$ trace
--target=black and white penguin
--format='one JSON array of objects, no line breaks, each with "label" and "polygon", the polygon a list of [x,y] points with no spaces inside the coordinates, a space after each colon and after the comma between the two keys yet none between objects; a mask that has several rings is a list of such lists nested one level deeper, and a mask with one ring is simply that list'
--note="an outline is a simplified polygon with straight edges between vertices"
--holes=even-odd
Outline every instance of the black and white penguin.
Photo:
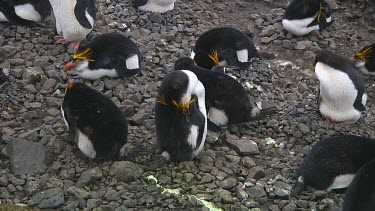
[{"label": "black and white penguin", "polygon": [[307,186],[311,186],[317,189],[330,191],[334,189],[340,189],[348,187],[357,171],[366,163],[375,158],[374,149],[375,151],[375,139],[366,138],[353,135],[342,135],[321,140],[316,143],[304,159],[296,175],[297,182],[290,196],[295,196]]},{"label": "black and white penguin", "polygon": [[0,22],[10,22],[15,24],[24,25],[30,25],[43,21],[46,17],[50,15],[51,10],[51,6],[48,0],[16,0],[18,1],[12,0],[2,0],[0,3]]},{"label": "black and white penguin", "polygon": [[143,11],[149,11],[159,13],[163,13],[174,9],[174,4],[176,0],[132,0],[132,3],[134,7],[139,7],[137,8]]},{"label": "black and white penguin", "polygon": [[156,100],[155,113],[156,139],[159,148],[162,152],[162,157],[166,160],[170,162],[190,161],[202,151],[205,142],[207,131],[207,119],[205,103],[205,88],[192,71],[185,70],[174,71],[166,75],[158,91],[158,96]]},{"label": "black and white penguin", "polygon": [[292,34],[298,36],[302,36],[307,34],[315,30],[319,30],[321,31],[330,26],[333,22],[331,15],[331,9],[329,4],[324,0],[293,0],[287,8],[283,17],[282,24],[285,29]]},{"label": "black and white penguin", "polygon": [[357,52],[352,60],[355,62],[357,67],[359,67],[362,72],[362,73],[366,74],[375,75],[375,43],[373,43],[373,44],[369,46],[367,45],[364,47],[358,52]]},{"label": "black and white penguin", "polygon": [[375,179],[374,181],[375,175],[375,158],[369,162],[362,166],[355,176],[353,180],[349,186],[346,192],[344,201],[343,206],[343,211],[375,211]]},{"label": "black and white penguin", "polygon": [[81,83],[70,83],[66,88],[63,102],[61,108],[61,112],[65,123],[69,131],[69,137],[81,152],[88,158],[97,161],[103,161],[118,158],[120,149],[126,144],[128,131],[126,118],[120,110],[110,99],[99,92]]},{"label": "black and white penguin", "polygon": [[54,29],[59,35],[55,37],[57,41],[55,43],[69,44],[69,47],[77,47],[79,44],[79,42],[86,38],[87,35],[92,31],[96,17],[96,11],[95,0],[49,0],[52,6],[53,12],[52,16],[54,19],[52,21]]},{"label": "black and white penguin", "polygon": [[0,87],[6,82],[9,80],[8,75],[9,77],[9,73],[5,71],[4,70],[4,69],[0,67]]},{"label": "black and white penguin", "polygon": [[328,120],[335,122],[355,123],[360,118],[362,113],[367,109],[365,107],[367,99],[367,95],[365,92],[365,83],[361,73],[359,71],[355,64],[349,59],[326,50],[324,50],[317,53],[315,60],[315,72],[320,82],[318,98],[318,108],[320,113]]},{"label": "black and white penguin", "polygon": [[174,69],[177,70],[190,70],[197,76],[199,81],[201,81],[205,88],[206,94],[206,106],[208,113],[209,124],[208,122],[209,129],[215,131],[220,130],[220,126],[224,126],[231,124],[242,123],[261,118],[268,115],[276,112],[276,108],[274,107],[264,109],[260,109],[253,106],[244,87],[237,81],[228,75],[223,73],[205,69],[195,65],[193,59],[186,57],[176,61]]},{"label": "black and white penguin", "polygon": [[109,33],[100,35],[91,40],[81,44],[74,55],[74,61],[65,65],[64,70],[68,71],[73,69],[77,71],[79,77],[91,80],[95,80],[105,76],[112,77],[119,77],[123,78],[132,76],[140,72],[141,57],[141,53],[137,45],[129,38],[117,33]]},{"label": "black and white penguin", "polygon": [[226,27],[221,27],[219,28],[214,28],[202,34],[198,39],[194,48],[191,53],[191,57],[197,65],[206,69],[210,69],[214,66],[223,66],[227,65],[236,66],[244,69],[250,66],[250,59],[254,57],[259,57],[258,53],[252,41],[249,36],[242,32],[234,28]]}]

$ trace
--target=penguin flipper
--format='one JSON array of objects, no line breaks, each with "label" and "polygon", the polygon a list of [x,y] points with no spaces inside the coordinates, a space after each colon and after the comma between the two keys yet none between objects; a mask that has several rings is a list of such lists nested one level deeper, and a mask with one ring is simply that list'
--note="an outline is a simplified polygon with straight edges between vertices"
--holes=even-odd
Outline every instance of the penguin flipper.
[{"label": "penguin flipper", "polygon": [[77,132],[76,121],[74,117],[70,108],[66,106],[63,108],[64,112],[64,118],[68,124],[69,126],[69,140],[73,143],[75,143],[76,133]]},{"label": "penguin flipper", "polygon": [[[201,143],[203,136],[204,131],[206,122],[205,120],[206,118],[200,111],[198,107],[198,102],[191,103],[188,109],[186,117],[186,121],[190,124],[198,126],[198,132],[197,143],[196,142],[197,149],[201,144]],[[195,99],[197,99],[196,96]]]},{"label": "penguin flipper", "polygon": [[149,0],[132,0],[132,5],[135,7],[141,6],[145,5],[148,1]]},{"label": "penguin flipper", "polygon": [[221,127],[212,122],[210,119],[207,119],[207,126],[208,130],[212,131],[213,132],[219,132],[221,131]]},{"label": "penguin flipper", "polygon": [[78,0],[76,4],[74,9],[74,13],[77,18],[78,22],[84,27],[88,29],[92,29],[93,27],[89,21],[86,16],[86,10],[95,21],[96,15],[96,11],[95,4],[94,2],[90,2],[90,0]]}]

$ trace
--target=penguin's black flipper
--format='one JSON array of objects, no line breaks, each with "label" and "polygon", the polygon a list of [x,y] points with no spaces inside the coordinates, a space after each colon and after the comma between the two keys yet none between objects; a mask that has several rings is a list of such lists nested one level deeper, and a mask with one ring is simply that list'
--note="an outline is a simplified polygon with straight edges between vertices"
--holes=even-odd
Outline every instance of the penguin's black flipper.
[{"label": "penguin's black flipper", "polygon": [[319,23],[319,30],[320,32],[329,27],[334,21],[335,20],[332,20],[328,23],[326,20],[326,15],[323,13],[321,16],[321,21]]},{"label": "penguin's black flipper", "polygon": [[120,78],[129,77],[134,75],[138,73],[140,71],[139,67],[138,69],[129,69],[127,68],[126,59],[125,57],[119,56],[119,57],[116,61],[115,69],[118,74]]},{"label": "penguin's black flipper", "polygon": [[75,137],[77,132],[76,121],[72,113],[71,109],[67,106],[63,107],[64,113],[64,117],[69,126],[69,141],[72,141],[70,142],[75,143]]},{"label": "penguin's black flipper", "polygon": [[207,119],[207,129],[213,132],[219,132],[221,131],[221,127],[212,122],[211,120]]},{"label": "penguin's black flipper", "polygon": [[273,106],[273,107],[266,108],[264,109],[260,109],[256,107],[252,108],[251,113],[251,120],[256,120],[261,119],[269,115],[276,113],[278,111],[277,107]]},{"label": "penguin's black flipper", "polygon": [[158,156],[155,160],[153,160],[149,166],[150,167],[146,167],[145,169],[150,170],[155,170],[155,169],[163,167],[170,163],[171,162],[166,159],[166,158],[162,156]]},{"label": "penguin's black flipper", "polygon": [[357,100],[354,102],[354,108],[359,111],[362,112],[366,111],[366,109],[364,105],[363,105],[361,101]]},{"label": "penguin's black flipper", "polygon": [[89,21],[86,16],[86,11],[88,12],[91,17],[95,20],[96,18],[96,11],[95,2],[92,0],[77,0],[76,6],[75,6],[74,10],[75,16],[76,16],[79,23],[84,27],[88,29],[92,29],[92,27],[93,27]]},{"label": "penguin's black flipper", "polygon": [[[196,146],[199,147],[201,144],[202,139],[204,131],[205,125],[205,117],[200,111],[198,107],[198,102],[191,103],[188,109],[186,117],[186,121],[190,124],[197,126],[198,126],[199,130]],[[197,100],[197,97],[193,98]]]},{"label": "penguin's black flipper", "polygon": [[132,5],[135,7],[141,6],[145,5],[148,1],[149,0],[132,0]]}]

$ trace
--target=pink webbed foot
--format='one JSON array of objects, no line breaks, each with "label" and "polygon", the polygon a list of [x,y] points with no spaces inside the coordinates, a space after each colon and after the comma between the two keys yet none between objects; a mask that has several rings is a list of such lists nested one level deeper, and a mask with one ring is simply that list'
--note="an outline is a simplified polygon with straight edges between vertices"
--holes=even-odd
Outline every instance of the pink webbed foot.
[{"label": "pink webbed foot", "polygon": [[80,42],[76,41],[72,42],[69,42],[71,43],[67,46],[70,48],[74,48],[73,47],[77,49],[79,46]]}]

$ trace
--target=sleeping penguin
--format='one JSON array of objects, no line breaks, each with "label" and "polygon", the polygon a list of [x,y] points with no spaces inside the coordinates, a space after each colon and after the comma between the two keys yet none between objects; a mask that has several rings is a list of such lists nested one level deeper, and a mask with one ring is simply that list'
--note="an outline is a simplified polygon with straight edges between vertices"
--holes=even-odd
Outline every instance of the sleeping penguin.
[{"label": "sleeping penguin", "polygon": [[287,8],[284,15],[282,22],[283,27],[289,32],[297,36],[302,36],[307,34],[315,30],[319,30],[321,31],[325,29],[330,26],[334,22],[331,18],[331,9],[328,3],[324,0],[293,0]]},{"label": "sleeping penguin", "polygon": [[367,95],[365,93],[365,83],[359,70],[351,60],[339,55],[337,55],[326,50],[324,50],[317,53],[315,60],[315,72],[320,82],[318,98],[318,108],[323,117],[330,121],[336,122],[355,123],[360,118],[362,113],[367,109],[365,107],[367,99]]},{"label": "sleeping penguin", "polygon": [[375,43],[369,46],[367,45],[364,47],[358,52],[357,52],[352,60],[355,62],[357,67],[359,67],[362,72],[362,73],[366,74],[375,75]]},{"label": "sleeping penguin", "polygon": [[87,35],[92,31],[96,17],[96,13],[95,0],[50,0],[51,5],[53,10],[52,18],[52,24],[55,31],[59,35],[54,37],[57,39],[56,43],[69,44],[69,47],[77,47],[80,41],[86,38]]},{"label": "sleeping penguin", "polygon": [[250,65],[250,59],[253,57],[259,57],[257,50],[256,50],[252,41],[246,34],[234,28],[226,27],[222,27],[220,28],[216,28],[209,30],[201,35],[198,39],[194,48],[191,53],[191,57],[197,65],[206,69],[212,69],[213,66],[222,66],[227,65],[239,67],[246,70]]},{"label": "sleeping penguin", "polygon": [[96,37],[95,38],[80,45],[73,57],[75,59],[64,66],[64,70],[68,71],[73,69],[77,71],[79,77],[91,80],[95,80],[105,76],[112,77],[118,77],[123,78],[132,76],[140,72],[141,57],[141,53],[137,45],[129,38],[117,33],[112,33],[108,34],[103,34]]},{"label": "sleeping penguin", "polygon": [[132,3],[134,7],[138,7],[140,10],[145,11],[149,11],[159,13],[163,13],[174,9],[174,4],[176,0],[132,0]]},{"label": "sleeping penguin", "polygon": [[264,117],[277,111],[275,107],[260,109],[253,106],[244,87],[237,81],[228,75],[218,71],[207,70],[198,66],[196,66],[191,58],[185,57],[176,61],[174,69],[177,70],[189,70],[196,74],[199,81],[201,81],[205,88],[206,92],[206,106],[208,113],[208,120],[209,118],[208,126],[210,130],[217,132],[220,130],[220,126],[225,126],[229,124],[234,124],[246,122]]},{"label": "sleeping penguin", "polygon": [[162,152],[162,156],[166,161],[171,162],[190,161],[202,150],[205,142],[207,131],[207,120],[205,102],[205,88],[193,72],[186,70],[174,71],[168,74],[164,79],[159,89],[156,101],[155,112],[156,140],[159,148]]},{"label": "sleeping penguin", "polygon": [[65,96],[61,108],[61,112],[65,123],[69,131],[69,138],[86,157],[99,162],[118,158],[120,149],[122,148],[127,141],[127,135],[128,131],[126,118],[117,106],[108,98],[96,90],[92,89],[81,83],[70,83],[65,90]]},{"label": "sleeping penguin", "polygon": [[343,211],[375,211],[375,179],[374,181],[375,175],[375,158],[373,160],[363,165],[355,176],[353,180],[348,188],[346,192],[344,201],[343,206]]},{"label": "sleeping penguin", "polygon": [[48,0],[16,0],[18,1],[12,0],[2,0],[0,3],[0,22],[10,22],[14,24],[21,25],[33,25],[43,20],[50,15],[51,10],[51,6]]},{"label": "sleeping penguin", "polygon": [[311,186],[317,189],[330,191],[334,189],[340,189],[348,187],[357,171],[366,163],[375,158],[375,139],[366,138],[353,135],[342,135],[318,141],[304,159],[297,173],[296,177],[298,180],[290,196],[295,196],[307,186]]}]

